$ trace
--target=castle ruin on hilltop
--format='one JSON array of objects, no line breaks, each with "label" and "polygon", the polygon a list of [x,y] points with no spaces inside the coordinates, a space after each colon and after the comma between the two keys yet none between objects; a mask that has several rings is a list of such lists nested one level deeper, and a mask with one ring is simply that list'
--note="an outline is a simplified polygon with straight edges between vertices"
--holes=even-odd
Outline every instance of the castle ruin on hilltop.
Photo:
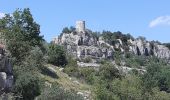
[{"label": "castle ruin on hilltop", "polygon": [[102,58],[105,58],[112,59],[113,47],[107,43],[106,44],[103,40],[99,39],[101,41],[98,41],[97,37],[95,37],[92,33],[92,32],[87,29],[86,29],[85,25],[85,21],[76,21],[75,30],[71,31],[69,32],[71,33],[61,33],[61,35],[55,38],[54,39],[52,42],[59,45],[63,45],[67,50],[67,51],[75,57],[81,60],[86,58],[90,58],[94,59],[93,62],[97,62],[95,61]]},{"label": "castle ruin on hilltop", "polygon": [[[79,34],[80,35],[81,35],[86,32],[85,21],[81,20],[77,20],[79,21],[76,21],[75,28],[75,32]],[[58,36],[54,38],[53,38],[52,42],[55,44],[60,44],[61,43],[60,39],[61,40],[59,36]]]},{"label": "castle ruin on hilltop", "polygon": [[76,21],[76,32],[80,33],[82,33],[80,32],[85,33],[85,21]]}]

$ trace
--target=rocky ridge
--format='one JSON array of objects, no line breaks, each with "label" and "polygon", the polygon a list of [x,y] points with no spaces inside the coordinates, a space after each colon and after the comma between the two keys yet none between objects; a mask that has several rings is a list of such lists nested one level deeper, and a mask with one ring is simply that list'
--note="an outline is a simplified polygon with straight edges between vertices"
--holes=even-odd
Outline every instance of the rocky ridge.
[{"label": "rocky ridge", "polygon": [[[114,45],[111,45],[104,40],[102,36],[101,35],[98,39],[92,35],[93,34],[87,32],[81,33],[82,32],[78,33],[73,32],[71,33],[61,33],[63,34],[59,37],[55,38],[55,42],[54,43],[61,45],[62,45],[66,48],[69,53],[73,54],[75,58],[82,59],[89,57],[92,58],[92,63],[96,62],[100,59],[108,59],[112,60],[114,59],[113,57],[115,50],[119,49],[122,53],[127,52],[123,47],[124,46],[121,39],[117,39],[118,42]],[[159,58],[161,58],[169,60],[170,58],[170,51],[166,46],[159,44],[155,42],[151,42],[141,38],[138,38],[133,40],[131,39],[128,40],[128,52],[131,52],[137,55],[153,56],[153,55]]]},{"label": "rocky ridge", "polygon": [[[124,53],[130,52],[137,55],[152,56],[156,56],[156,57],[168,60],[170,60],[170,51],[168,47],[157,42],[151,41],[147,41],[144,37],[134,38],[129,34],[124,34],[118,31],[113,33],[108,31],[103,31],[103,33],[99,35],[85,28],[85,21],[77,21],[76,24],[76,28],[65,28],[66,30],[63,29],[61,35],[55,38],[54,37],[53,43],[60,45],[62,45],[65,47],[69,54],[72,54],[77,60],[79,65],[94,65],[94,64],[99,62],[104,59],[111,60],[109,61],[114,61],[114,56],[116,52],[121,52],[121,54],[126,54]],[[84,64],[82,63],[83,61],[84,63]]]}]

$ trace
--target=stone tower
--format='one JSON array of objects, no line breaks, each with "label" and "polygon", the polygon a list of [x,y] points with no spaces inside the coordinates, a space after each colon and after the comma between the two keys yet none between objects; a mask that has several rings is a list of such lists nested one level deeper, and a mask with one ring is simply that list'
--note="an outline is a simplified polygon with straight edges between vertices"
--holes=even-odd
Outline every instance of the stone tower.
[{"label": "stone tower", "polygon": [[85,30],[85,21],[76,21],[76,31],[79,32],[83,32],[84,34]]}]

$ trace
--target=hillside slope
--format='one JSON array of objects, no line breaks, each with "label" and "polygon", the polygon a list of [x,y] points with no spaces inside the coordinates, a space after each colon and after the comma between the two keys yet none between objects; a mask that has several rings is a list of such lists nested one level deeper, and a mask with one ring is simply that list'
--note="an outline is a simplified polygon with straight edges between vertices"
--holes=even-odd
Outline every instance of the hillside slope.
[{"label": "hillside slope", "polygon": [[58,67],[50,64],[46,65],[46,67],[51,71],[56,73],[57,74],[57,78],[54,78],[50,76],[42,74],[40,75],[46,80],[45,84],[46,82],[46,85],[50,87],[51,85],[52,84],[57,83],[63,87],[64,89],[74,91],[81,95],[86,99],[90,99],[92,98],[91,95],[92,97],[91,92],[91,86],[81,82],[77,79],[75,77],[71,77],[67,75],[67,74],[63,72],[63,68]]}]

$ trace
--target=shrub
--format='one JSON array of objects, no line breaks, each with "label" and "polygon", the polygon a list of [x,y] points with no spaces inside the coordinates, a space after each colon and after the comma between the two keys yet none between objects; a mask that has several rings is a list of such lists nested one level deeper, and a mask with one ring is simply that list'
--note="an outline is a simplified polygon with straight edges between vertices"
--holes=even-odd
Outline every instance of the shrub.
[{"label": "shrub", "polygon": [[101,79],[106,80],[111,80],[115,78],[120,78],[121,75],[120,74],[118,69],[116,68],[115,67],[115,66],[109,63],[102,65],[99,69],[99,74],[101,78]]},{"label": "shrub", "polygon": [[84,64],[85,63],[89,63],[92,62],[92,58],[91,57],[87,57],[83,59]]},{"label": "shrub", "polygon": [[95,73],[95,72],[94,68],[81,68],[80,71],[80,75],[81,79],[84,79],[87,83],[92,84],[93,84],[94,80],[94,77],[93,77]]},{"label": "shrub", "polygon": [[70,76],[78,77],[79,75],[79,71],[77,63],[77,61],[71,58],[73,57],[69,56],[68,59],[68,64],[65,66],[64,71],[66,73]]},{"label": "shrub", "polygon": [[79,95],[75,94],[77,93],[73,91],[64,90],[61,86],[60,88],[58,85],[52,85],[52,87],[50,88],[45,88],[43,92],[38,98],[38,100],[83,100],[83,97]]},{"label": "shrub", "polygon": [[48,56],[48,62],[55,65],[59,66],[63,66],[67,64],[66,53],[63,47],[60,46],[55,44],[51,44],[49,45]]},{"label": "shrub", "polygon": [[25,72],[25,71],[19,74],[22,74],[16,77],[16,83],[15,81],[14,91],[15,95],[21,95],[21,98],[24,100],[34,100],[35,97],[39,95],[40,95],[41,91],[40,90],[40,81],[36,74],[29,72]]}]

